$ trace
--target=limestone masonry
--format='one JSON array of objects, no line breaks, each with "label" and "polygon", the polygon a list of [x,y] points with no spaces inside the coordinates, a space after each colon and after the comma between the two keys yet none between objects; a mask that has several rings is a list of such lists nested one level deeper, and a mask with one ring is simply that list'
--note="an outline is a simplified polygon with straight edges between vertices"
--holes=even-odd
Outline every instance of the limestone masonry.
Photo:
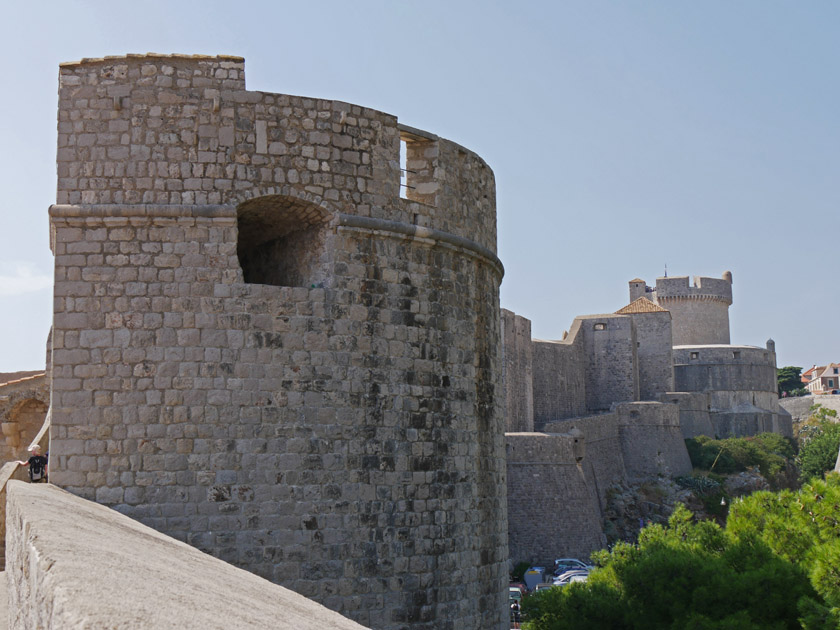
[{"label": "limestone masonry", "polygon": [[[433,134],[403,125],[392,115],[337,101],[246,91],[242,58],[148,54],[61,64],[59,93],[57,204],[50,208],[51,245],[55,256],[54,319],[46,375],[29,375],[0,386],[0,409],[7,459],[16,458],[37,432],[49,404],[50,476],[53,483],[307,597],[375,630],[501,630],[508,627],[506,584],[509,564],[525,560],[549,565],[556,556],[587,556],[605,543],[603,522],[609,489],[655,477],[690,473],[684,438],[696,435],[749,435],[763,430],[791,434],[790,416],[777,405],[773,341],[763,348],[730,345],[728,312],[733,278],[658,278],[654,289],[638,278],[630,282],[630,303],[615,313],[577,317],[561,340],[535,340],[528,320],[498,306],[503,267],[496,255],[495,183],[492,171],[477,154]],[[80,503],[45,493],[43,505]],[[18,539],[14,553],[25,559],[31,551]],[[408,167],[401,184],[400,149]]]},{"label": "limestone masonry", "polygon": [[550,566],[553,557],[572,556],[586,557],[604,544],[603,527],[608,490],[653,477],[684,475],[692,471],[684,439],[702,434],[721,437],[750,435],[770,431],[792,436],[791,416],[779,406],[776,390],[775,345],[769,340],[765,348],[729,345],[728,307],[732,302],[732,273],[726,272],[722,279],[697,278],[691,287],[687,278],[657,278],[655,291],[638,278],[630,281],[630,303],[615,313],[577,317],[561,341],[530,340],[530,321],[509,311],[502,310],[504,385],[506,391],[509,547],[512,562],[527,561]]},{"label": "limestone masonry", "polygon": [[[53,482],[313,599],[363,624],[378,629],[484,629],[506,627],[507,532],[503,402],[498,288],[504,271],[497,257],[494,174],[479,156],[449,141],[402,125],[392,115],[337,101],[246,91],[243,59],[235,57],[133,55],[63,64],[60,71],[57,204],[50,209],[56,280],[51,393]],[[400,198],[400,142],[408,155],[406,198]]]}]

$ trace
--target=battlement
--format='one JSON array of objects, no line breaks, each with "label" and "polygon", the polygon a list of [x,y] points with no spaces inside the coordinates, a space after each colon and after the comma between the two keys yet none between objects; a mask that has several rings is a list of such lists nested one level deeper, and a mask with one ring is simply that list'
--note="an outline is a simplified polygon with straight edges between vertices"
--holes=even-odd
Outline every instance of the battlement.
[{"label": "battlement", "polygon": [[702,277],[698,276],[693,277],[693,284],[689,285],[689,276],[673,277],[661,277],[656,279],[656,285],[653,293],[657,302],[662,306],[667,308],[666,303],[671,300],[715,300],[731,305],[732,301],[732,289],[731,272],[726,272],[723,278]]},{"label": "battlement", "polygon": [[631,304],[642,297],[671,312],[673,320],[674,345],[709,344],[729,344],[729,327],[728,308],[732,303],[732,273],[727,271],[719,278],[695,276],[691,284],[688,276],[666,277],[657,278],[655,287],[650,287],[640,278],[635,278],[629,282],[629,295]]},{"label": "battlement", "polygon": [[[435,230],[473,241],[494,254],[496,250],[495,185],[492,169],[476,154],[437,135],[398,123],[396,116],[347,102],[246,90],[244,58],[233,56],[148,54],[93,58],[61,64],[59,81],[58,160],[57,204],[82,205],[112,204],[215,205],[237,206],[254,198],[270,196],[287,199],[273,213],[302,201],[322,209],[325,213],[353,215]],[[405,184],[401,180],[400,155],[403,146],[406,156]]]}]

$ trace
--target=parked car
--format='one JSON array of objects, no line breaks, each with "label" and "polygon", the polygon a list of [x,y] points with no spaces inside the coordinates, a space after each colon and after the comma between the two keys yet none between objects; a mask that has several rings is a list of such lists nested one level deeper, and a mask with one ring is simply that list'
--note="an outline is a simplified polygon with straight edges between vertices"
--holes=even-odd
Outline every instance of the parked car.
[{"label": "parked car", "polygon": [[588,569],[574,569],[563,572],[559,575],[555,577],[554,582],[566,580],[567,582],[569,578],[575,575],[581,575],[588,576],[590,572]]},{"label": "parked car", "polygon": [[550,583],[542,583],[535,586],[535,592],[537,592],[551,588],[557,585]]},{"label": "parked car", "polygon": [[580,569],[591,570],[595,566],[587,564],[576,558],[561,558],[555,560],[554,576],[558,575],[566,571]]},{"label": "parked car", "polygon": [[514,601],[521,601],[523,595],[523,591],[517,586],[509,586],[509,603],[512,603]]}]

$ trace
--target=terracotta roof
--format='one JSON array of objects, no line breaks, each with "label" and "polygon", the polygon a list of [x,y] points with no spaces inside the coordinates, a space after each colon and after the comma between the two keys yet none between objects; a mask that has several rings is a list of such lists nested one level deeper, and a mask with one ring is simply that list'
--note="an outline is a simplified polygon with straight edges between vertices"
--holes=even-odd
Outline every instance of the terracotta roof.
[{"label": "terracotta roof", "polygon": [[38,370],[34,371],[24,371],[5,373],[0,373],[0,384],[5,384],[19,381],[31,377],[44,375],[44,370]]},{"label": "terracotta roof", "polygon": [[631,283],[636,283],[638,282],[642,283],[646,282],[642,279],[637,277],[629,281]]},{"label": "terracotta roof", "polygon": [[641,313],[664,312],[668,312],[667,310],[655,304],[651,301],[644,297],[640,297],[630,304],[615,312],[615,314],[628,314]]}]

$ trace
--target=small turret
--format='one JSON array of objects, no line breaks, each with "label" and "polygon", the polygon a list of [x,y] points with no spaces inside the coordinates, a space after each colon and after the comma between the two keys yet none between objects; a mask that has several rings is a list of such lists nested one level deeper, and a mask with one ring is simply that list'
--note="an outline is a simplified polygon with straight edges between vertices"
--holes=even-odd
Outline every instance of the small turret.
[{"label": "small turret", "polygon": [[646,282],[640,278],[637,277],[630,281],[629,282],[629,293],[630,303],[634,302],[634,301],[640,297],[645,297],[646,291]]}]

